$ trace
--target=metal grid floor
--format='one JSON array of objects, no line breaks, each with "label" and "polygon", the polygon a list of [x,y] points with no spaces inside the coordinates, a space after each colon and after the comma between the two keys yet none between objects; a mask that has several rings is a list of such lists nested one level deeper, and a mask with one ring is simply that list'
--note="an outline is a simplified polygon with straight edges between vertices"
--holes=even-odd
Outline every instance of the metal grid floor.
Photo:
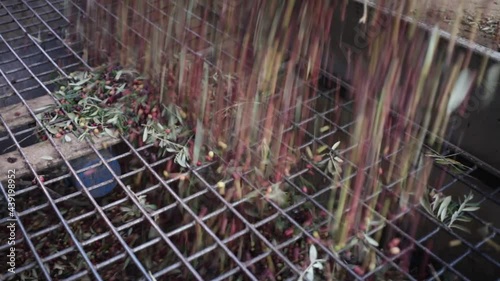
[{"label": "metal grid floor", "polygon": [[[87,141],[86,144],[111,172],[110,162],[116,160],[137,165],[120,175],[112,173],[118,189],[109,200],[95,200],[87,190],[73,192],[58,198],[48,191],[62,180],[78,174],[56,140],[49,136],[48,141],[68,169],[62,175],[41,180],[35,166],[28,161],[29,175],[25,178],[37,181],[17,181],[15,192],[16,208],[15,212],[16,272],[15,279],[36,280],[117,280],[116,273],[123,270],[130,274],[129,280],[256,280],[265,280],[270,259],[281,269],[280,280],[297,280],[306,261],[301,247],[307,240],[315,240],[317,233],[327,235],[325,228],[328,219],[333,217],[326,207],[332,179],[305,157],[297,168],[285,181],[294,197],[293,202],[283,207],[269,200],[268,214],[261,216],[245,212],[252,203],[248,198],[232,203],[217,192],[211,173],[216,167],[215,162],[190,168],[190,173],[200,184],[182,192],[179,188],[180,177],[164,180],[158,170],[173,158],[153,159],[147,157],[150,146],[136,148],[125,138],[120,139],[121,152],[110,160],[99,154],[100,146]],[[488,247],[487,241],[499,241],[500,226],[491,211],[470,214],[478,227],[489,225],[487,235],[481,238],[448,230],[421,208],[410,209],[388,220],[381,217],[378,209],[369,208],[370,197],[360,204],[385,224],[384,231],[402,239],[400,253],[391,256],[384,247],[374,248],[381,262],[379,266],[361,277],[347,257],[348,250],[338,253],[321,244],[317,244],[319,256],[325,256],[346,272],[345,280],[380,280],[382,274],[392,270],[401,274],[392,280],[446,280],[451,276],[457,280],[474,280],[480,267],[485,276],[493,276],[500,271],[499,254]],[[71,42],[64,29],[70,22],[62,13],[64,1],[41,0],[33,1],[13,1],[0,2],[0,90],[1,108],[20,103],[26,107],[26,114],[42,126],[30,101],[52,93],[58,73],[66,76],[79,67],[90,69],[83,58],[81,46],[76,42]],[[339,102],[334,99],[335,91],[318,91],[318,95],[303,103],[315,113],[313,118],[302,121],[287,130],[303,130],[309,140],[300,147],[330,145],[337,140],[351,138],[349,114],[351,102]],[[443,192],[470,189],[485,205],[498,209],[500,197],[499,188],[486,187],[472,176],[479,170],[472,162],[469,170],[458,177],[437,166],[432,169],[436,176],[435,187]],[[6,120],[12,117],[2,115],[0,141],[19,151],[21,157],[10,161],[30,160],[24,139],[37,129],[32,126],[15,128]],[[411,263],[427,260],[432,262],[436,275],[429,275],[427,269],[417,272],[405,272],[400,260],[410,251],[415,251]],[[145,206],[141,200],[142,196],[152,198],[160,189],[170,200],[158,199],[154,210]],[[437,251],[433,240],[446,235],[446,241],[460,244],[452,250]],[[140,174],[151,179],[151,184],[139,190],[127,187]],[[215,258],[229,270],[222,272],[215,268],[203,268],[204,263]],[[3,229],[12,221],[7,208],[2,207],[0,222]],[[114,220],[122,208],[135,209],[134,213],[122,221]],[[2,259],[6,257],[11,246],[6,238],[1,240],[0,251]],[[328,125],[332,130],[318,134],[312,129],[315,122]],[[384,184],[384,192],[390,193],[392,188],[404,179],[396,178]],[[266,229],[283,228],[283,236],[270,238]],[[262,193],[261,187],[253,185],[250,171],[240,179]],[[413,236],[411,223],[416,217],[423,226]],[[8,199],[7,182],[1,182],[3,206]],[[307,210],[316,210],[324,216],[313,218],[303,217]],[[198,243],[196,252],[187,252],[185,243]],[[303,178],[316,181],[314,186],[304,189]],[[353,148],[343,146],[339,154],[346,157]],[[397,153],[382,161],[398,163]],[[240,245],[254,245],[249,251],[241,251]],[[382,226],[370,228],[368,235],[377,232]],[[76,207],[73,202],[87,202],[84,206]],[[310,218],[313,222],[304,227],[304,222]],[[6,278],[12,277],[12,273],[2,272]],[[203,239],[195,242],[196,235],[201,235]],[[235,184],[232,179],[227,185]]]}]

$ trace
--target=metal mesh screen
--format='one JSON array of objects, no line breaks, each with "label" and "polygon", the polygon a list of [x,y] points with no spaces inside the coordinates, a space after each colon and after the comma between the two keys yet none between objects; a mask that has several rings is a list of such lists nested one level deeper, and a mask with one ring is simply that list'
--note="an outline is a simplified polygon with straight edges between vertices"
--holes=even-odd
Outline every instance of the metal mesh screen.
[{"label": "metal mesh screen", "polygon": [[[47,105],[62,104],[54,95],[58,81],[76,70],[87,70],[109,54],[94,41],[89,50],[76,22],[85,20],[99,23],[99,19],[85,13],[85,4],[91,3],[105,13],[117,13],[97,2],[44,0],[0,1],[0,153],[2,205],[0,220],[3,235],[0,242],[1,276],[7,280],[297,280],[309,265],[310,242],[329,237],[328,222],[336,216],[330,210],[331,193],[337,193],[349,179],[344,177],[338,186],[331,186],[332,179],[322,166],[328,159],[318,163],[306,157],[308,148],[314,150],[342,141],[336,155],[344,159],[344,170],[349,166],[357,173],[365,173],[370,167],[359,168],[348,159],[353,147],[346,146],[352,138],[353,102],[343,94],[350,85],[337,79],[334,74],[324,69],[321,81],[304,81],[299,87],[315,94],[302,103],[313,113],[310,118],[296,122],[284,132],[296,130],[304,133],[306,141],[297,145],[300,157],[298,164],[283,180],[291,199],[283,204],[270,200],[260,200],[267,206],[262,213],[254,213],[250,196],[231,201],[231,187],[245,185],[255,191],[255,196],[264,198],[274,183],[252,181],[254,171],[246,171],[239,176],[225,181],[226,193],[220,193],[216,176],[217,162],[206,162],[188,168],[189,177],[179,174],[165,178],[162,172],[175,156],[154,157],[154,144],[137,147],[126,137],[67,142],[50,134],[37,116]],[[381,194],[367,194],[359,204],[365,213],[371,213],[373,223],[365,226],[365,236],[383,238],[375,245],[362,234],[340,251],[326,244],[315,243],[319,258],[326,258],[320,280],[420,280],[497,280],[500,271],[498,206],[500,198],[497,173],[448,142],[449,154],[462,152],[459,162],[468,167],[458,175],[439,163],[417,168],[406,176],[395,174],[392,178],[381,180]],[[396,196],[402,182],[419,180],[420,174],[431,172],[429,186],[456,199],[472,192],[481,209],[470,213],[469,233],[450,229],[418,205],[388,218],[381,215],[384,207],[381,198]],[[86,185],[77,175],[104,166],[112,176],[107,180],[80,190],[66,185],[74,177],[79,185]],[[397,168],[404,165],[396,152],[379,160],[383,166]],[[96,199],[89,193],[107,184],[117,184],[111,195]],[[362,261],[356,258],[367,254],[374,255],[376,261],[367,272],[360,272]],[[209,51],[210,42],[193,42],[192,52]],[[81,167],[73,161],[94,156],[94,164]],[[197,24],[185,28],[196,40]],[[213,25],[214,39],[224,34]],[[16,270],[3,270],[8,262],[12,262]],[[202,18],[194,12],[190,16],[202,23]],[[114,170],[114,163],[121,163],[121,172]],[[44,142],[37,139],[38,134],[46,135]],[[237,9],[239,4],[234,1],[228,6]],[[171,40],[184,40],[171,33]],[[112,156],[102,152],[111,147]],[[176,5],[175,1],[164,1],[169,5]],[[225,54],[228,58],[237,59],[231,54]],[[272,141],[282,141],[275,135]],[[258,126],[264,127],[264,119]]]}]

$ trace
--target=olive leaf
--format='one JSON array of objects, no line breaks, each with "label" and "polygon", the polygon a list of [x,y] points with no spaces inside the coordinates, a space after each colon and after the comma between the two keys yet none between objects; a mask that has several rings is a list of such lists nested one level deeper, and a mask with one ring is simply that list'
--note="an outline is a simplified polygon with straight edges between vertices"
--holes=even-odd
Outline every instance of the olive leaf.
[{"label": "olive leaf", "polygon": [[274,183],[271,188],[271,192],[267,195],[268,199],[270,199],[274,201],[280,205],[282,205],[286,203],[288,198],[287,193],[282,190],[279,183]]},{"label": "olive leaf", "polygon": [[451,196],[447,196],[441,203],[438,212],[438,216],[439,216],[441,221],[445,221],[443,220],[447,217],[448,209],[447,209],[449,205],[451,202]]},{"label": "olive leaf", "polygon": [[379,247],[379,243],[374,239],[370,237],[370,236],[365,233],[363,233],[363,235],[366,241],[371,245],[375,247]]},{"label": "olive leaf", "polygon": [[429,153],[425,156],[433,158],[435,163],[443,166],[447,166],[453,169],[450,170],[456,174],[460,174],[465,172],[471,168],[467,166],[458,161],[450,158],[457,155],[457,154],[448,155],[446,156],[441,155],[432,153]]},{"label": "olive leaf", "polygon": [[115,78],[115,79],[117,82],[120,78],[123,72],[122,70],[119,70],[116,75]]},{"label": "olive leaf", "polygon": [[188,163],[189,157],[189,152],[187,147],[183,147],[176,155],[174,159],[174,162],[178,164],[182,167],[187,168],[188,166],[187,161]]},{"label": "olive leaf", "polygon": [[57,128],[54,126],[46,126],[46,128],[51,134],[55,135],[59,132]]},{"label": "olive leaf", "polygon": [[[473,212],[479,210],[478,203],[472,203],[473,195],[472,193],[464,197],[464,201],[459,200],[458,203],[453,201],[452,196],[444,196],[434,190],[432,190],[426,194],[421,198],[420,203],[427,212],[445,225],[450,228],[455,228],[466,232],[470,232],[467,228],[461,225],[457,224],[457,222],[462,222],[466,223],[472,220],[466,216],[466,212]],[[432,202],[429,201],[429,196],[432,200]]]},{"label": "olive leaf", "polygon": [[148,138],[148,127],[145,127],[144,130],[143,135],[143,139],[142,137],[143,142],[146,142]]},{"label": "olive leaf", "polygon": [[104,128],[104,130],[109,136],[113,138],[117,138],[118,137],[115,133],[117,132],[115,131],[114,131],[108,128]]},{"label": "olive leaf", "polygon": [[311,245],[309,252],[309,254],[310,262],[313,263],[316,261],[317,257],[317,250],[315,246],[313,245]]},{"label": "olive leaf", "polygon": [[321,259],[317,259],[318,254],[317,251],[316,247],[312,243],[309,249],[309,265],[301,275],[299,276],[298,281],[303,281],[304,277],[309,281],[313,281],[314,279],[314,268],[321,270],[323,269],[323,263],[327,260]]}]

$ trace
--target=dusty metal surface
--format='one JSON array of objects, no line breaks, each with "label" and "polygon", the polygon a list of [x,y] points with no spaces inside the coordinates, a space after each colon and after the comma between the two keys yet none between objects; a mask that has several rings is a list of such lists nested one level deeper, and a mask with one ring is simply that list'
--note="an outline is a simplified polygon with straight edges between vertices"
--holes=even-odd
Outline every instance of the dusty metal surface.
[{"label": "dusty metal surface", "polygon": [[[476,33],[472,39],[473,42],[497,52],[500,51],[500,29],[499,25],[500,17],[500,3],[493,1],[474,0],[470,1],[456,0],[442,0],[432,1],[427,0],[419,2],[418,10],[409,11],[406,15],[429,25],[435,25],[447,32],[452,33],[454,25],[458,21],[458,35],[464,38],[471,38],[474,28],[477,28]],[[398,1],[377,0],[377,1],[370,0],[369,3],[379,4],[383,2],[386,7],[391,7],[398,6]]]}]

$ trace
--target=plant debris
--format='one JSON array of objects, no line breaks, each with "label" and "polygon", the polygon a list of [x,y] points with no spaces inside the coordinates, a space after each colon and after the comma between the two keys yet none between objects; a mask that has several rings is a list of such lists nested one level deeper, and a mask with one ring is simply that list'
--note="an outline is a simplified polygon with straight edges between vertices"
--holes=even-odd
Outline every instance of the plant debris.
[{"label": "plant debris", "polygon": [[[121,135],[127,138],[135,145],[139,147],[146,145],[153,144],[158,147],[157,157],[163,157],[168,153],[176,153],[175,162],[183,167],[188,167],[190,158],[187,144],[193,134],[185,122],[185,114],[180,107],[173,105],[167,106],[160,104],[156,96],[151,93],[152,88],[148,85],[146,80],[142,78],[135,71],[114,67],[103,67],[94,72],[75,72],[70,75],[71,78],[54,93],[61,103],[61,106],[50,106],[37,115],[46,129],[56,138],[62,138],[64,142],[73,142],[72,133],[79,142],[88,137],[100,137],[106,135],[115,139]],[[39,134],[40,140],[47,140],[46,136]]]},{"label": "plant debris", "polygon": [[471,168],[451,158],[459,154],[445,155],[447,156],[445,156],[433,153],[427,153],[426,156],[429,157],[433,158],[435,163],[443,166],[450,167],[452,172],[456,174],[461,174],[469,170]]},{"label": "plant debris", "polygon": [[426,211],[449,228],[455,228],[469,233],[471,231],[466,227],[457,223],[460,222],[470,222],[471,220],[466,214],[469,212],[473,212],[479,210],[480,206],[476,203],[472,203],[473,195],[472,193],[464,197],[464,199],[457,202],[453,201],[451,196],[445,196],[433,189],[429,193],[429,194],[422,197],[421,204]]}]

